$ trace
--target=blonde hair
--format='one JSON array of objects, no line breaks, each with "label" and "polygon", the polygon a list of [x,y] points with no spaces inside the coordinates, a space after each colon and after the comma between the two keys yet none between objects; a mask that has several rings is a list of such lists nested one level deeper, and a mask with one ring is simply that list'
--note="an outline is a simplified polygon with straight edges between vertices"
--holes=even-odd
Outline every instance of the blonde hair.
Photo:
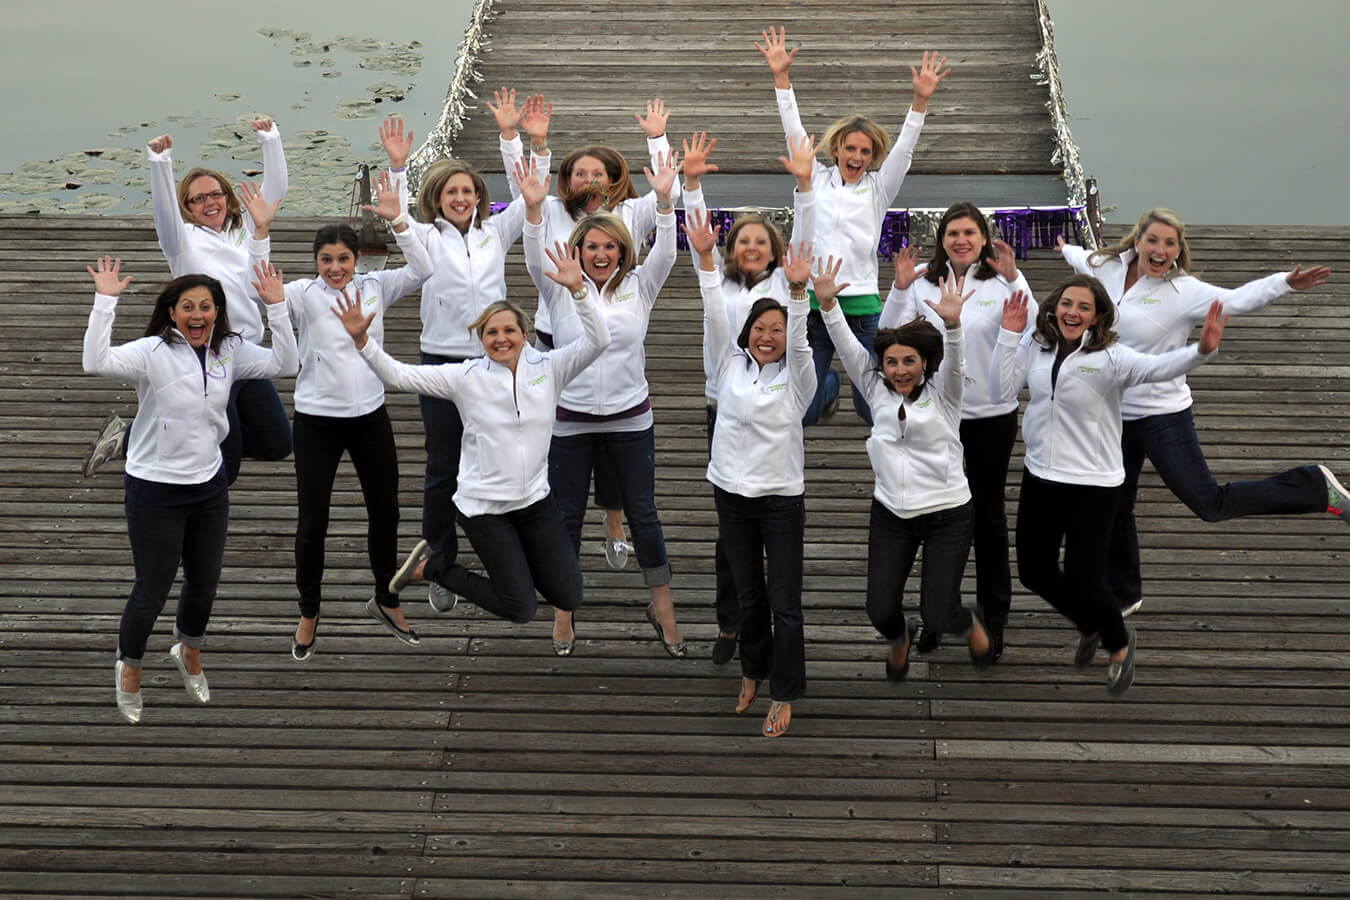
[{"label": "blonde hair", "polygon": [[509,300],[500,300],[489,304],[468,327],[471,333],[475,333],[481,341],[487,323],[493,316],[501,312],[513,312],[522,331],[527,337],[530,331],[531,323],[529,317],[519,305]]},{"label": "blonde hair", "polygon": [[470,177],[478,195],[477,218],[480,225],[491,215],[490,196],[485,180],[475,167],[465,161],[454,159],[442,159],[432,164],[423,176],[416,203],[417,218],[424,223],[433,223],[441,214],[439,203],[440,196],[449,180],[455,175],[464,174]]},{"label": "blonde hair", "polygon": [[241,204],[228,179],[221,172],[201,167],[195,167],[187,172],[178,184],[177,193],[181,216],[185,222],[199,224],[194,213],[189,208],[188,201],[190,184],[196,179],[202,177],[211,177],[218,183],[225,196],[227,210],[223,230],[231,230],[241,227],[243,221]]},{"label": "blonde hair", "polygon": [[575,226],[567,242],[569,249],[579,249],[588,231],[598,229],[613,238],[619,243],[621,252],[619,263],[614,273],[602,288],[602,294],[607,297],[613,293],[626,276],[635,266],[636,256],[633,239],[629,230],[621,218],[613,213],[605,212],[597,212],[584,217]]},{"label": "blonde hair", "polygon": [[1133,250],[1145,231],[1153,224],[1161,224],[1174,229],[1177,233],[1180,250],[1175,262],[1175,268],[1162,277],[1171,279],[1175,274],[1189,271],[1191,264],[1189,247],[1185,233],[1185,224],[1175,212],[1169,209],[1158,207],[1146,211],[1118,244],[1094,252],[1089,259],[1090,265],[1097,267],[1110,258],[1120,258],[1126,251]]},{"label": "blonde hair", "polygon": [[879,124],[869,117],[858,114],[852,114],[837,120],[828,127],[822,138],[822,142],[832,160],[837,160],[839,145],[848,134],[856,131],[865,134],[873,143],[873,155],[869,169],[877,167],[886,156],[890,146],[890,139],[887,133]]}]

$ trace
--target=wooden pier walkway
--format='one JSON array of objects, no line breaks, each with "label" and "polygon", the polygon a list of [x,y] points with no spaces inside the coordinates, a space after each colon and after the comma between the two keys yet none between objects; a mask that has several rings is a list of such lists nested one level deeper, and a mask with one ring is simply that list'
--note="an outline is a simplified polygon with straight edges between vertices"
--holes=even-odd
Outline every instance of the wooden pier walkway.
[{"label": "wooden pier walkway", "polygon": [[[193,706],[169,657],[171,618],[161,621],[146,656],[145,722],[129,727],[117,717],[111,686],[118,617],[132,578],[118,469],[82,480],[78,466],[89,437],[108,410],[133,411],[133,389],[80,373],[80,343],[91,299],[85,263],[110,251],[137,277],[120,308],[115,340],[135,338],[167,273],[148,218],[0,217],[0,897],[522,897],[834,897],[1083,898],[1103,892],[1261,897],[1350,894],[1350,592],[1346,588],[1350,530],[1328,516],[1276,517],[1208,525],[1195,519],[1147,470],[1139,506],[1147,585],[1136,684],[1122,700],[1107,699],[1102,668],[1072,670],[1073,631],[1041,602],[1017,591],[1005,660],[979,673],[956,646],[917,659],[905,684],[883,680],[883,648],[861,609],[870,475],[861,423],[846,413],[808,432],[806,590],[809,696],[795,706],[791,734],[777,741],[757,737],[760,715],[732,715],[739,672],[712,666],[711,541],[716,525],[707,483],[697,287],[683,256],[654,313],[647,349],[658,436],[658,495],[690,659],[668,660],[644,619],[641,574],[605,567],[598,514],[588,523],[582,560],[587,591],[574,658],[550,654],[548,614],[520,627],[465,609],[437,617],[413,590],[403,596],[422,647],[401,646],[361,609],[370,592],[359,489],[347,463],[338,472],[319,648],[307,664],[292,661],[294,486],[292,463],[247,463],[234,491],[224,578],[204,657],[214,700]],[[1231,323],[1220,358],[1192,375],[1200,437],[1219,480],[1257,477],[1310,461],[1350,476],[1349,228],[1210,226],[1191,234],[1198,275],[1228,286],[1301,262],[1332,265],[1333,282]],[[696,3],[719,34],[711,47],[671,17],[655,31],[627,25],[662,5],[643,5],[635,16],[603,24],[663,35],[657,69],[700,49],[717,72],[761,21]],[[907,4],[915,51],[961,32],[974,44],[1035,4],[953,3]],[[389,395],[401,464],[402,547],[419,533],[423,453],[415,396]],[[308,244],[317,220],[287,219],[274,230],[276,258],[293,278],[311,272]],[[417,356],[417,298],[407,297],[388,315],[388,348],[403,360]],[[1052,252],[1036,250],[1023,266],[1039,295],[1069,271]],[[520,40],[548,33],[552,20],[586,4],[548,2]],[[624,43],[602,28],[578,29],[567,53]],[[749,71],[746,100],[772,115],[767,78]],[[519,254],[508,267],[512,295],[532,296]],[[489,61],[516,72],[519,64],[499,38]],[[1009,478],[1015,511],[1021,447]],[[704,124],[690,111],[675,132]]]}]

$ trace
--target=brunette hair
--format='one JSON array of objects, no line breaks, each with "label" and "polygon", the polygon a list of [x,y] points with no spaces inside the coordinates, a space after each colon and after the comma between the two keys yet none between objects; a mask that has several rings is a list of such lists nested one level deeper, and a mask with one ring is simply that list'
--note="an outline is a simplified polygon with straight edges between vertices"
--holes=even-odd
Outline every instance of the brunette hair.
[{"label": "brunette hair", "polygon": [[528,338],[531,324],[529,317],[520,306],[510,300],[499,300],[487,305],[474,321],[469,324],[469,332],[474,332],[481,341],[487,322],[495,315],[503,311],[513,313],[523,334]]},{"label": "brunette hair", "polygon": [[[480,225],[490,217],[491,211],[489,190],[483,177],[474,166],[467,162],[455,159],[442,159],[432,164],[422,177],[416,203],[416,215],[419,221],[430,224],[442,215],[439,205],[440,195],[451,178],[459,173],[469,176],[478,195],[476,214]],[[513,178],[512,172],[506,175]]]},{"label": "brunette hair", "polygon": [[[874,337],[873,345],[876,361],[874,369],[881,374],[888,389],[894,392],[895,388],[884,375],[884,352],[892,346],[901,345],[914,348],[923,360],[925,383],[936,374],[944,356],[943,335],[929,322],[921,317],[895,328],[878,329]],[[915,386],[911,399],[917,400],[925,385]]]},{"label": "brunette hair", "polygon": [[591,195],[589,188],[575,192],[570,184],[573,169],[582,157],[590,156],[600,161],[605,168],[610,180],[610,185],[605,191],[603,207],[608,209],[627,199],[636,198],[638,194],[633,184],[628,163],[619,151],[605,145],[590,145],[573,150],[564,157],[559,167],[557,191],[569,215],[575,217],[580,214]]},{"label": "brunette hair", "polygon": [[156,299],[144,334],[148,337],[158,336],[168,344],[184,339],[172,320],[171,311],[186,291],[196,287],[205,287],[210,291],[212,301],[216,307],[216,316],[208,343],[212,351],[217,354],[225,337],[237,334],[230,329],[225,292],[218,279],[202,274],[187,274],[174,279],[166,285]]},{"label": "brunette hair", "polygon": [[768,312],[776,311],[782,314],[785,320],[789,314],[786,307],[776,299],[771,297],[761,297],[752,304],[741,330],[736,340],[737,346],[743,349],[748,349],[749,339],[752,327],[756,321]]},{"label": "brunette hair", "polygon": [[1108,259],[1121,257],[1126,251],[1133,250],[1137,242],[1150,225],[1157,223],[1173,228],[1177,233],[1180,250],[1174,264],[1174,268],[1162,277],[1169,279],[1177,274],[1189,271],[1191,264],[1190,252],[1185,232],[1185,224],[1176,213],[1169,209],[1158,207],[1146,211],[1118,244],[1094,252],[1089,259],[1090,265],[1097,267]]},{"label": "brunette hair", "polygon": [[1075,274],[1068,277],[1052,290],[1038,311],[1034,339],[1045,352],[1057,351],[1062,339],[1055,310],[1065,290],[1072,287],[1081,287],[1090,290],[1093,295],[1096,309],[1096,320],[1089,330],[1087,343],[1082,346],[1083,352],[1093,352],[1105,349],[1116,341],[1117,336],[1113,329],[1116,318],[1115,306],[1101,282],[1093,276]]},{"label": "brunette hair", "polygon": [[877,167],[886,156],[890,145],[890,139],[886,131],[875,121],[869,117],[859,114],[851,114],[838,119],[827,128],[822,137],[822,142],[832,160],[837,160],[839,145],[845,136],[856,131],[864,133],[873,143],[873,155],[869,169]]},{"label": "brunette hair", "polygon": [[189,194],[189,187],[194,180],[201,177],[211,177],[218,183],[225,196],[226,209],[225,230],[231,230],[241,227],[243,221],[241,204],[228,179],[221,172],[201,167],[195,167],[187,172],[178,184],[177,193],[181,216],[186,223],[199,224],[194,213],[190,210],[188,202]]},{"label": "brunette hair", "polygon": [[586,216],[577,222],[566,244],[570,250],[579,248],[590,229],[598,229],[612,237],[619,243],[621,252],[618,266],[605,285],[601,286],[602,295],[607,297],[613,293],[626,276],[635,267],[636,257],[632,236],[622,219],[613,213],[605,212],[598,212]]},{"label": "brunette hair", "polygon": [[770,247],[771,259],[758,280],[768,276],[780,263],[785,253],[785,241],[777,228],[766,216],[756,213],[749,213],[738,216],[726,235],[723,273],[725,277],[745,286],[749,286],[746,275],[741,272],[733,256],[735,240],[742,230],[751,225],[760,225],[767,231]]},{"label": "brunette hair", "polygon": [[360,257],[359,237],[349,225],[338,223],[320,227],[316,232],[313,240],[312,253],[316,257],[322,247],[329,244],[342,244],[352,251],[356,257]]},{"label": "brunette hair", "polygon": [[946,275],[949,258],[944,245],[944,237],[947,227],[954,221],[964,218],[970,218],[975,222],[985,240],[984,246],[980,251],[978,268],[974,277],[984,280],[994,277],[997,273],[992,264],[994,252],[990,227],[984,215],[974,204],[967,202],[959,202],[948,208],[939,221],[936,231],[936,247],[923,278],[937,286]]}]

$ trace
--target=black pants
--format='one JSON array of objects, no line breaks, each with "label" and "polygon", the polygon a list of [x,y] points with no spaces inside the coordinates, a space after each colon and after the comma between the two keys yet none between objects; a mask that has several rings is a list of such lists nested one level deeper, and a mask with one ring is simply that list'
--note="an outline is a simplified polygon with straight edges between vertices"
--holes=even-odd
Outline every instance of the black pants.
[{"label": "black pants", "polygon": [[398,506],[398,463],[391,423],[384,405],[367,414],[351,418],[319,416],[297,412],[294,417],[295,466],[297,485],[298,518],[295,541],[296,578],[301,616],[312,617],[319,615],[332,490],[336,472],[344,451],[349,454],[360,482],[367,515],[367,545],[369,561],[375,584],[374,595],[382,607],[398,607],[397,597],[389,593],[388,584],[397,566]]},{"label": "black pants", "polygon": [[470,543],[488,573],[486,578],[434,551],[426,564],[423,575],[494,615],[519,623],[531,622],[537,609],[536,590],[555,608],[570,612],[579,608],[582,598],[582,581],[578,560],[552,495],[527,507],[500,515],[460,516],[460,522]]},{"label": "black pants", "polygon": [[906,584],[919,550],[923,547],[923,563],[920,591],[920,610],[925,629],[965,636],[972,627],[973,615],[961,602],[960,587],[971,544],[973,505],[970,501],[958,507],[908,518],[899,518],[874,498],[870,512],[866,606],[870,622],[889,641],[903,640],[906,630],[902,602]]},{"label": "black pants", "polygon": [[1009,535],[1006,513],[1006,486],[1010,459],[1017,432],[1017,413],[1013,411],[1006,414],[983,419],[961,420],[960,435],[964,450],[965,470],[973,501],[973,540],[976,574],[976,599],[990,632],[1001,633],[1007,624],[1011,605],[1011,587]]},{"label": "black pants", "polygon": [[[715,600],[715,616],[720,632],[738,634],[740,629],[740,611],[734,581],[719,533],[714,546]],[[710,455],[717,416],[716,405],[709,404],[706,409],[707,421],[707,440]]]},{"label": "black pants", "polygon": [[[1112,526],[1120,494],[1119,487],[1086,486],[1047,481],[1024,471],[1017,521],[1016,537],[1019,577],[1024,586],[1047,601],[1073,622],[1082,635],[1100,634],[1102,646],[1112,652],[1127,646],[1128,636],[1116,601],[1107,583],[1106,566]],[[1059,560],[1061,543],[1064,549],[1062,571]]]},{"label": "black pants", "polygon": [[[452,499],[456,491],[463,432],[462,420],[456,405],[447,399],[419,394],[419,405],[424,427],[426,459],[422,517],[422,535],[436,552],[441,553],[449,563],[454,561],[458,551],[458,536],[456,532],[456,511]],[[421,364],[432,365],[461,362],[463,358],[442,356],[421,352]]]},{"label": "black pants", "polygon": [[229,431],[220,446],[225,463],[227,479],[230,484],[234,483],[240,470],[242,458],[272,461],[283,459],[292,452],[293,441],[291,427],[279,396],[271,381],[263,379],[235,381],[231,388],[227,412]]}]

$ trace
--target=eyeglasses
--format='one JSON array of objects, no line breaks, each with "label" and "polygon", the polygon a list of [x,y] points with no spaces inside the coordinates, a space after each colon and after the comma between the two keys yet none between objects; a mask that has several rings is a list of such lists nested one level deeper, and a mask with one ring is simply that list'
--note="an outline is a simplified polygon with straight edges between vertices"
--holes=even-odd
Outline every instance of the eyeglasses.
[{"label": "eyeglasses", "polygon": [[187,204],[190,206],[203,204],[208,200],[213,200],[220,201],[226,197],[226,193],[220,189],[214,191],[201,193],[187,197]]}]

